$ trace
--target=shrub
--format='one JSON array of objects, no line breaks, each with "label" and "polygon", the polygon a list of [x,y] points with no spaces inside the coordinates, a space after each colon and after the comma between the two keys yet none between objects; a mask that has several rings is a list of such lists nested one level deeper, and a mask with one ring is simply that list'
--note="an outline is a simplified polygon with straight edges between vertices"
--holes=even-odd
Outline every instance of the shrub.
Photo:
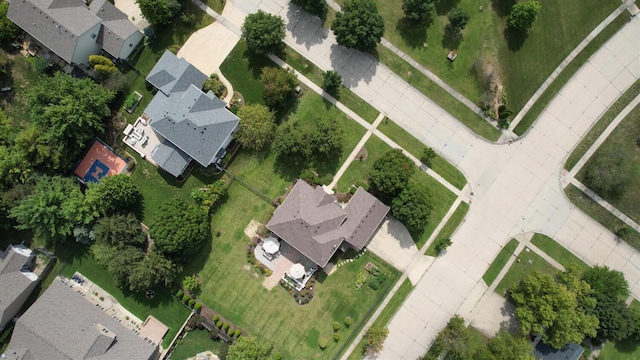
[{"label": "shrub", "polygon": [[229,336],[233,336],[235,332],[235,329],[234,329],[230,327],[227,331],[227,333]]},{"label": "shrub", "polygon": [[342,78],[340,74],[332,70],[324,72],[323,77],[322,88],[328,93],[334,96],[339,95],[340,88],[342,84]]},{"label": "shrub", "polygon": [[202,91],[206,93],[211,90],[217,97],[222,97],[226,95],[227,91],[225,86],[219,78],[218,74],[212,73],[209,78],[203,82],[202,87]]},{"label": "shrub", "polygon": [[187,303],[190,299],[189,295],[185,294],[184,294],[182,298],[182,302],[185,303]]},{"label": "shrub", "polygon": [[336,332],[340,330],[340,324],[336,321],[334,322],[333,323],[333,328],[334,332]]},{"label": "shrub", "polygon": [[322,336],[318,339],[318,345],[323,351],[328,345],[328,339],[326,337]]},{"label": "shrub", "polygon": [[339,341],[341,336],[340,337],[340,333],[334,333],[333,338],[335,342],[338,342]]},{"label": "shrub", "polygon": [[184,294],[185,293],[181,290],[178,290],[177,294],[176,292],[176,297],[178,298],[182,298]]},{"label": "shrub", "polygon": [[181,46],[177,44],[172,44],[174,45],[170,45],[168,48],[169,51],[174,54],[177,55],[178,51],[180,50]]},{"label": "shrub", "polygon": [[350,317],[346,317],[344,323],[347,328],[349,328],[351,326],[352,322],[352,318]]},{"label": "shrub", "polygon": [[228,323],[224,323],[222,327],[222,330],[227,331],[229,329],[229,325]]},{"label": "shrub", "polygon": [[216,323],[216,327],[220,329],[221,327],[222,329],[223,324],[224,323],[220,320],[219,319]]},{"label": "shrub", "polygon": [[434,247],[435,250],[437,255],[438,255],[452,244],[452,243],[451,239],[447,238],[441,238],[443,239],[438,239]]},{"label": "shrub", "polygon": [[432,159],[436,157],[436,153],[432,148],[428,147],[424,149],[420,159],[421,162],[428,167],[432,167]]},{"label": "shrub", "polygon": [[189,299],[188,304],[191,308],[193,308],[196,302],[194,299]]},{"label": "shrub", "polygon": [[372,289],[377,290],[379,289],[386,279],[386,277],[385,273],[379,273],[379,274],[375,276],[370,280],[368,284]]},{"label": "shrub", "polygon": [[220,319],[219,315],[214,315],[212,319],[214,323],[215,322],[218,322],[219,318]]},{"label": "shrub", "polygon": [[101,296],[99,297],[100,301],[104,301],[104,297]]},{"label": "shrub", "polygon": [[237,337],[239,337],[241,335],[241,331],[240,329],[236,329],[235,332],[234,336]]},{"label": "shrub", "polygon": [[194,308],[198,313],[202,307],[202,303],[198,303],[200,302],[196,303]]},{"label": "shrub", "polygon": [[127,98],[125,101],[124,106],[125,109],[130,109],[135,105],[138,100],[138,98],[136,94],[135,93],[131,93]]}]

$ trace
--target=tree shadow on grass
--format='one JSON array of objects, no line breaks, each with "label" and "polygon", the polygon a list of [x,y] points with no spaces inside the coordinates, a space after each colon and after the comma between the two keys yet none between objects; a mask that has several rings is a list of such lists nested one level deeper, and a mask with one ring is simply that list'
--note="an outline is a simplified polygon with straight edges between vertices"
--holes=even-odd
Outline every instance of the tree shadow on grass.
[{"label": "tree shadow on grass", "polygon": [[638,348],[640,344],[632,339],[631,338],[619,341],[617,341],[614,343],[616,350],[617,350],[622,353],[626,353],[628,354],[633,353],[638,350]]},{"label": "tree shadow on grass", "polygon": [[456,8],[460,0],[451,0],[447,1],[437,1],[435,4],[435,8],[436,14],[441,16],[446,14],[453,9]]},{"label": "tree shadow on grass", "polygon": [[427,30],[433,22],[433,18],[429,17],[429,18],[425,20],[420,22],[416,21],[412,21],[405,18],[401,18],[396,25],[396,29],[400,34],[406,44],[413,48],[423,47],[427,40]]},{"label": "tree shadow on grass", "polygon": [[514,4],[518,1],[515,0],[492,0],[492,7],[498,16],[503,17],[508,16],[510,13]]},{"label": "tree shadow on grass", "polygon": [[463,36],[460,31],[447,25],[444,32],[442,39],[442,49],[453,50],[457,49],[463,40]]},{"label": "tree shadow on grass", "polygon": [[515,52],[519,51],[523,45],[529,34],[525,31],[517,30],[508,26],[504,31],[505,40],[507,41],[508,47],[510,51]]}]

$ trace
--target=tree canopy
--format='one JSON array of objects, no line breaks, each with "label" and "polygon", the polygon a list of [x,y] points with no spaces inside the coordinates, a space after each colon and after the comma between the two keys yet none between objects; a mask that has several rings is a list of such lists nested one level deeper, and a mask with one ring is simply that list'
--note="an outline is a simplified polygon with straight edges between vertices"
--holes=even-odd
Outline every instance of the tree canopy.
[{"label": "tree canopy", "polygon": [[178,13],[180,11],[181,7],[180,3],[176,0],[136,0],[136,2],[140,8],[140,10],[145,18],[152,24],[161,25],[169,24]]},{"label": "tree canopy", "polygon": [[384,21],[381,15],[378,13],[377,6],[374,0],[346,0],[342,7],[342,12],[338,12],[331,26],[338,43],[348,48],[352,48],[367,52],[373,51],[381,40],[384,33]]},{"label": "tree canopy", "polygon": [[128,176],[124,174],[116,174],[118,175],[109,176],[102,178],[100,182],[96,184],[90,184],[86,194],[87,199],[93,202],[98,211],[104,215],[120,212],[128,212],[133,210],[142,203],[142,195],[136,183]]},{"label": "tree canopy", "polygon": [[273,137],[276,128],[275,123],[275,118],[274,113],[269,110],[266,106],[259,104],[252,104],[241,107],[238,111],[237,115],[240,119],[240,124],[239,129],[235,136],[236,140],[245,147],[257,151],[261,151],[269,145]]},{"label": "tree canopy", "polygon": [[266,54],[280,51],[283,46],[282,40],[285,38],[285,25],[283,19],[278,16],[269,14],[259,9],[256,13],[250,14],[246,17],[242,27],[242,36],[246,41],[248,49],[257,54]]},{"label": "tree canopy", "polygon": [[150,233],[151,237],[154,241],[154,248],[165,255],[172,256],[185,256],[197,252],[208,238],[210,228],[207,214],[200,208],[194,204],[187,204],[184,200],[173,199],[167,201],[160,206],[156,216],[150,225]]},{"label": "tree canopy", "polygon": [[257,360],[268,359],[273,349],[273,347],[271,343],[260,340],[255,337],[246,337],[242,336],[229,347],[226,359],[229,360]]},{"label": "tree canopy", "polygon": [[454,359],[461,359],[470,358],[472,353],[472,349],[470,346],[470,335],[466,327],[464,319],[460,316],[456,314],[449,321],[445,327],[441,330],[432,346],[436,351],[438,353],[445,351]]},{"label": "tree canopy", "polygon": [[143,232],[139,220],[132,214],[128,213],[123,215],[113,215],[100,218],[94,226],[93,231],[97,243],[103,243],[111,247],[118,247],[126,245],[130,245],[140,247],[144,247],[147,241],[146,236]]},{"label": "tree canopy", "polygon": [[20,30],[12,21],[7,18],[7,14],[9,6],[9,3],[3,0],[0,4],[0,42],[6,42],[12,40],[16,38],[20,32]]},{"label": "tree canopy", "polygon": [[513,5],[511,12],[507,20],[508,25],[513,28],[519,30],[526,31],[532,27],[536,21],[538,16],[539,11],[541,10],[541,6],[539,2],[535,0],[528,0],[530,1],[520,2]]},{"label": "tree canopy", "polygon": [[202,91],[206,93],[212,91],[216,97],[221,97],[226,96],[227,91],[226,87],[219,78],[218,74],[212,73],[209,78],[204,81],[202,85]]},{"label": "tree canopy", "polygon": [[516,307],[515,313],[523,334],[537,333],[542,335],[542,341],[559,350],[571,342],[580,343],[587,336],[595,337],[598,324],[598,319],[593,313],[596,303],[591,288],[588,283],[580,279],[580,269],[575,265],[570,265],[564,272],[558,273],[555,278],[551,275],[534,272],[528,275],[518,284],[510,290],[511,297]]},{"label": "tree canopy", "polygon": [[629,296],[629,285],[622,272],[611,269],[607,266],[597,265],[591,268],[590,268],[583,273],[583,278],[591,287],[596,295],[604,295],[616,298],[625,298]]},{"label": "tree canopy", "polygon": [[264,92],[263,94],[266,105],[272,109],[287,109],[295,98],[295,88],[297,87],[298,81],[294,73],[285,69],[273,67],[263,67],[261,72],[260,79],[264,86]]},{"label": "tree canopy", "polygon": [[297,165],[319,165],[331,159],[339,157],[342,150],[343,134],[343,130],[339,123],[332,118],[317,118],[312,121],[310,125],[304,126],[298,121],[290,122],[279,127],[276,133],[275,139],[272,145],[272,149],[280,161],[284,160],[289,161]]},{"label": "tree canopy", "polygon": [[323,77],[322,88],[330,94],[334,96],[339,96],[340,91],[342,84],[342,78],[339,73],[335,71],[330,70],[323,73]]},{"label": "tree canopy", "polygon": [[327,4],[326,0],[292,0],[292,3],[301,7],[308,12],[312,14],[320,17],[324,17],[327,11]]},{"label": "tree canopy", "polygon": [[[28,158],[48,170],[66,170],[72,167],[88,141],[104,131],[103,119],[111,113],[108,105],[113,99],[113,93],[89,79],[75,79],[61,72],[57,72],[53,77],[43,77],[27,91],[27,105],[29,109],[34,130],[23,139],[23,149],[28,154]],[[19,140],[15,139],[19,146]]]},{"label": "tree canopy", "polygon": [[454,8],[456,9],[451,10],[448,15],[449,25],[452,29],[459,31],[464,29],[470,19],[470,17],[468,13],[462,9],[458,8]]},{"label": "tree canopy", "polygon": [[403,9],[405,19],[417,22],[421,22],[426,20],[430,18],[431,14],[435,8],[436,0],[402,0],[402,11]]},{"label": "tree canopy", "polygon": [[372,326],[365,332],[364,337],[365,342],[364,345],[365,353],[369,356],[374,356],[379,353],[383,348],[383,344],[385,340],[388,335],[389,331],[386,327]]},{"label": "tree canopy", "polygon": [[393,149],[386,153],[374,162],[372,171],[369,175],[368,181],[371,188],[376,194],[381,196],[381,200],[390,203],[392,198],[396,197],[408,186],[409,180],[416,170],[416,167],[412,160],[407,157],[400,149]]},{"label": "tree canopy", "polygon": [[534,356],[532,353],[532,349],[530,341],[523,336],[517,336],[513,335],[503,328],[496,335],[496,336],[488,340],[488,348],[496,360],[534,360]]},{"label": "tree canopy", "polygon": [[599,321],[597,333],[597,338],[604,340],[619,341],[629,338],[638,332],[638,326],[639,316],[625,304],[625,302],[614,297],[600,294],[597,297],[597,303],[594,312]]},{"label": "tree canopy", "polygon": [[191,194],[191,196],[194,200],[203,210],[208,215],[211,209],[220,201],[226,197],[228,189],[227,183],[223,180],[218,180],[213,183],[206,186],[206,187],[194,189]]},{"label": "tree canopy", "polygon": [[18,224],[15,228],[33,231],[36,238],[49,242],[62,242],[72,235],[74,227],[90,224],[98,215],[94,208],[86,201],[78,186],[73,179],[56,176],[57,177],[42,176],[37,181],[33,193],[23,200],[11,210],[11,217],[17,220]]},{"label": "tree canopy", "polygon": [[430,191],[424,184],[415,182],[410,184],[396,197],[392,200],[391,209],[392,215],[406,226],[412,232],[421,232],[426,226],[433,207]]}]

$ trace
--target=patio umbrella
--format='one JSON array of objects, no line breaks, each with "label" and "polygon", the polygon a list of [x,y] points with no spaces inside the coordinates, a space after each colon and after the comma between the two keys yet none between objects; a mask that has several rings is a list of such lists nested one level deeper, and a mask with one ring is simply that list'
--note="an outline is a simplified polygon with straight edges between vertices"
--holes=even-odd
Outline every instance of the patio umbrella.
[{"label": "patio umbrella", "polygon": [[303,265],[302,264],[298,264],[296,263],[291,266],[289,273],[290,276],[296,279],[300,279],[305,275],[306,271]]},{"label": "patio umbrella", "polygon": [[280,246],[278,240],[271,236],[269,237],[263,241],[262,247],[265,252],[269,254],[274,254],[279,250]]}]

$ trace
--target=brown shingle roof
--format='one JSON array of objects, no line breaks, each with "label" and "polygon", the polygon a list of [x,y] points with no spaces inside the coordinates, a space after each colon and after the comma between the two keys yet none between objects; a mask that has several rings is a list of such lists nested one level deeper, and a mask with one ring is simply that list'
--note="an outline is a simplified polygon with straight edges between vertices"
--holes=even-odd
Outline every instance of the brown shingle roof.
[{"label": "brown shingle roof", "polygon": [[357,249],[363,248],[388,212],[389,208],[374,197],[361,188],[356,193],[347,207],[343,209],[336,201],[334,197],[324,192],[321,187],[313,188],[302,180],[298,180],[285,200],[275,211],[273,216],[266,226],[271,231],[321,267],[325,267],[339,246],[345,241]]}]

